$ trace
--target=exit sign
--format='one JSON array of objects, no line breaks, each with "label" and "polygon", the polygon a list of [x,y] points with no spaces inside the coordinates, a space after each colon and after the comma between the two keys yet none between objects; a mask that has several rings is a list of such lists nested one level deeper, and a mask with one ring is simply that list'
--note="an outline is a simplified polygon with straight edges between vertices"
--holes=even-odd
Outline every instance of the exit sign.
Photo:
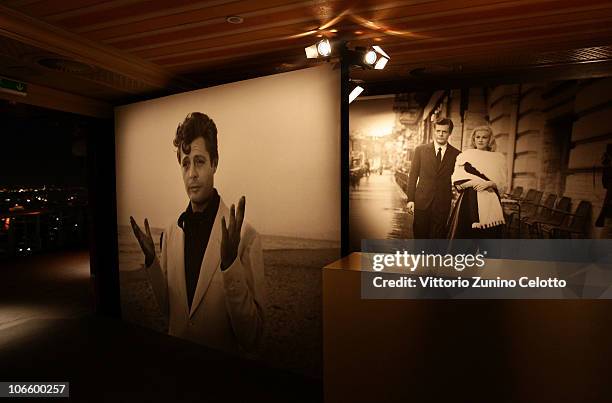
[{"label": "exit sign", "polygon": [[11,94],[24,96],[27,95],[27,86],[25,83],[10,79],[0,77],[0,92],[12,93]]}]

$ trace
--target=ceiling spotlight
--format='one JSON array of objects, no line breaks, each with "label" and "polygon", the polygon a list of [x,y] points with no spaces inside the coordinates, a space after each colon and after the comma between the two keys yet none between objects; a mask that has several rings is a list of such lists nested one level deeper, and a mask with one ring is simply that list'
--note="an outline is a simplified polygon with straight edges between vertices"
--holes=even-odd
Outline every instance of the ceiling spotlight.
[{"label": "ceiling spotlight", "polygon": [[370,50],[366,52],[364,56],[364,62],[369,65],[374,65],[374,64],[377,60],[378,56],[376,52],[374,50]]},{"label": "ceiling spotlight", "polygon": [[380,70],[384,69],[390,58],[388,54],[378,45],[374,45],[364,53],[363,61],[368,67]]},{"label": "ceiling spotlight", "polygon": [[353,102],[364,90],[364,88],[358,85],[356,85],[352,90],[349,95],[349,104]]},{"label": "ceiling spotlight", "polygon": [[231,24],[240,24],[244,22],[244,18],[239,16],[229,16],[227,17],[226,18],[226,22],[230,23]]},{"label": "ceiling spotlight", "polygon": [[384,69],[389,59],[383,57],[379,58],[379,59],[374,67],[376,69],[380,70]]},{"label": "ceiling spotlight", "polygon": [[317,44],[317,50],[320,55],[324,57],[330,56],[331,52],[331,46],[330,42],[326,39],[321,41]]},{"label": "ceiling spotlight", "polygon": [[349,49],[344,49],[343,56],[350,65],[367,69],[373,69],[382,70],[386,65],[390,59],[390,56],[379,46],[375,45],[367,48],[361,47],[357,47],[353,50]]},{"label": "ceiling spotlight", "polygon": [[390,57],[380,46],[376,45],[375,44],[372,48],[377,54],[378,55],[378,59],[375,64],[374,67],[376,69],[383,70],[386,65],[390,59]]},{"label": "ceiling spotlight", "polygon": [[312,45],[305,48],[307,58],[311,58],[328,57],[332,54],[332,48],[330,43],[328,39],[324,39]]}]

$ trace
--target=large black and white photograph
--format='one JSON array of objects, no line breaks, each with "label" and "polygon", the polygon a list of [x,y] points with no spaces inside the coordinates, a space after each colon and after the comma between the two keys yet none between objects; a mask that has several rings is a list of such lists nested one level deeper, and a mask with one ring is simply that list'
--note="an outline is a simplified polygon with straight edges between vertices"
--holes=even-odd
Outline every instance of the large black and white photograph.
[{"label": "large black and white photograph", "polygon": [[525,238],[532,239],[583,238],[609,238],[612,213],[610,191],[612,138],[607,123],[612,114],[611,99],[612,79],[604,78],[422,91],[357,98],[350,106],[350,198],[349,220],[351,251],[361,250],[361,241],[368,239],[484,239]]},{"label": "large black and white photograph", "polygon": [[276,366],[290,369],[312,376],[321,376],[321,268],[339,257],[340,234],[339,131],[338,73],[328,66],[260,78],[116,108],[117,212],[122,309],[125,320],[239,356],[262,359]]}]

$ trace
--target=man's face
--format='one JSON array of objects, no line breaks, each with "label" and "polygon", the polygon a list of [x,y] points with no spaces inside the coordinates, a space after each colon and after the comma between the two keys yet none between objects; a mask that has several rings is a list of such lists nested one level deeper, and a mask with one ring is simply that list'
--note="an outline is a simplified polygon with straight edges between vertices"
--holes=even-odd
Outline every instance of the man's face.
[{"label": "man's face", "polygon": [[450,134],[449,126],[447,125],[442,125],[436,124],[435,127],[435,134],[434,139],[437,144],[442,146],[446,144],[451,133]]},{"label": "man's face", "polygon": [[198,211],[199,208],[204,206],[212,194],[214,183],[214,175],[216,171],[216,164],[211,161],[210,156],[206,148],[205,140],[201,137],[197,137],[190,145],[190,151],[187,155],[181,148],[180,155],[181,169],[186,191],[194,210]]}]

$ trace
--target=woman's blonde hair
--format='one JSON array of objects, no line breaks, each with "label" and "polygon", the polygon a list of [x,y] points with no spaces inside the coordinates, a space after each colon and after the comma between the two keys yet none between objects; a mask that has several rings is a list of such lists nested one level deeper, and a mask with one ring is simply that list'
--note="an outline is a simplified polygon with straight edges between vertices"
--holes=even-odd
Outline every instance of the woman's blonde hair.
[{"label": "woman's blonde hair", "polygon": [[489,141],[487,146],[487,150],[492,152],[496,151],[496,142],[491,129],[489,126],[478,126],[472,130],[470,141],[471,147],[475,149],[477,148],[475,142],[475,136],[477,132],[481,132],[483,131],[488,133],[489,135]]}]

